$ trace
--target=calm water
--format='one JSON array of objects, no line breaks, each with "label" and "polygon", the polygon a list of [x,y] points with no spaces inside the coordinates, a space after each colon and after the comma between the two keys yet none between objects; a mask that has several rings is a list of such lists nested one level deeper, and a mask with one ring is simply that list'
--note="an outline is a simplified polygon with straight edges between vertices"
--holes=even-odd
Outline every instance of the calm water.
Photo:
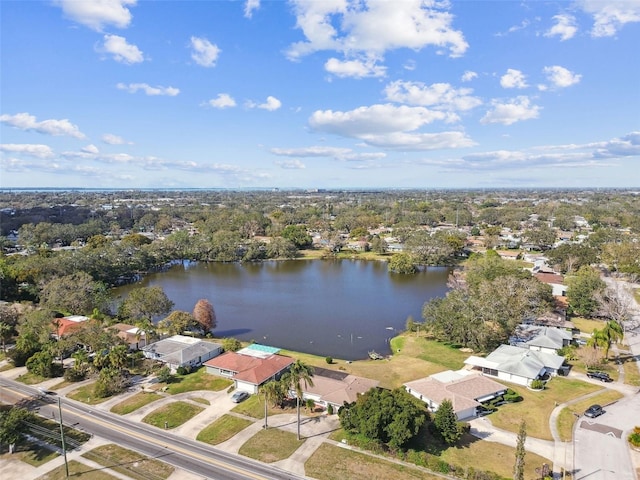
[{"label": "calm water", "polygon": [[[408,316],[412,315],[416,321],[422,321],[421,310],[424,303],[433,297],[444,296],[448,289],[446,285],[449,269],[432,267],[413,276],[389,274],[385,262],[339,260],[335,261],[314,260],[310,261],[297,260],[244,264],[195,264],[177,265],[165,272],[148,275],[138,286],[160,286],[175,304],[175,309],[191,312],[198,299],[206,297],[214,306],[219,324],[214,332],[216,337],[233,337],[247,341],[254,341],[282,348],[351,360],[365,358],[371,349],[384,354],[390,353],[388,341],[398,331],[403,330]],[[119,288],[118,294],[123,295],[135,285]]]}]

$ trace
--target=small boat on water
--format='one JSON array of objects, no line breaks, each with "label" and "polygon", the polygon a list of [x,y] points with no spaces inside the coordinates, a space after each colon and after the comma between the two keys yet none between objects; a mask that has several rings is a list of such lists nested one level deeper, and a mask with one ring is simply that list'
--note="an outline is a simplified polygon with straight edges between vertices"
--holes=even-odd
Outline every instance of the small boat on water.
[{"label": "small boat on water", "polygon": [[368,354],[369,358],[373,360],[380,360],[384,358],[383,356],[374,351],[369,351]]}]

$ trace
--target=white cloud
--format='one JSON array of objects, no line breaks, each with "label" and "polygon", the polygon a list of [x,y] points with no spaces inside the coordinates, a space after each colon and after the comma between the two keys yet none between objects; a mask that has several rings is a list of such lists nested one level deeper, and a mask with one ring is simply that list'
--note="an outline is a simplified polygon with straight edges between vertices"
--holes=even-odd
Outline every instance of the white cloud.
[{"label": "white cloud", "polygon": [[101,138],[104,143],[112,145],[116,145],[131,144],[131,142],[128,142],[121,137],[116,135],[110,134],[104,134]]},{"label": "white cloud", "polygon": [[318,146],[310,146],[312,147],[294,148],[287,149],[281,148],[272,148],[269,152],[279,156],[308,158],[312,157],[325,158],[331,158],[342,161],[357,161],[381,159],[386,157],[385,152],[355,152],[349,148]]},{"label": "white cloud", "polygon": [[216,98],[210,99],[206,104],[214,108],[222,109],[234,107],[236,106],[236,102],[229,94],[225,93],[219,93]]},{"label": "white cloud", "polygon": [[555,23],[543,36],[548,37],[559,36],[561,41],[564,41],[573,38],[577,32],[576,20],[574,16],[566,14],[560,14],[553,17]]},{"label": "white cloud", "polygon": [[193,37],[192,35],[191,40],[191,47],[193,50],[191,57],[198,65],[205,67],[214,67],[221,51],[217,45],[213,44],[205,38]]},{"label": "white cloud", "polygon": [[478,75],[476,72],[470,71],[465,71],[461,78],[462,81],[464,82],[468,82],[478,77]]},{"label": "white cloud", "polygon": [[307,167],[300,160],[296,159],[290,159],[288,160],[283,160],[275,161],[274,163],[284,169],[304,169]]},{"label": "white cloud", "polygon": [[576,74],[565,68],[560,66],[550,66],[548,67],[544,67],[543,71],[546,75],[548,80],[552,83],[554,87],[563,88],[571,86],[576,84],[580,82],[582,75]]},{"label": "white cloud", "polygon": [[244,11],[244,16],[247,18],[251,18],[254,10],[255,10],[259,9],[260,5],[260,0],[246,0]]},{"label": "white cloud", "polygon": [[635,23],[640,22],[640,3],[636,0],[609,0],[605,2],[598,0],[580,0],[577,4],[587,13],[591,14],[594,20],[594,24],[591,31],[592,37],[605,37],[614,36],[626,23]]},{"label": "white cloud", "polygon": [[266,102],[258,104],[252,101],[247,101],[245,105],[248,108],[255,108],[262,109],[270,111],[274,111],[279,109],[282,105],[281,101],[276,98],[272,96],[267,96]]},{"label": "white cloud", "polygon": [[342,61],[335,58],[330,58],[325,64],[325,70],[339,77],[351,77],[355,78],[376,77],[381,77],[386,75],[386,67],[375,64],[375,61],[371,60],[364,61],[360,60],[348,60]]},{"label": "white cloud", "polygon": [[442,148],[468,147],[475,144],[461,132],[421,133],[407,133],[438,120],[446,120],[450,117],[447,113],[422,107],[397,106],[389,104],[378,104],[345,112],[328,110],[314,112],[309,120],[309,125],[314,130],[363,140],[367,144],[385,148],[411,150],[424,150]]},{"label": "white cloud", "polygon": [[38,144],[0,144],[0,151],[5,152],[26,155],[39,158],[49,158],[54,155],[52,149],[48,145]]},{"label": "white cloud", "polygon": [[460,159],[440,164],[452,170],[470,171],[475,170],[489,171],[493,170],[500,171],[507,169],[533,168],[546,169],[550,167],[557,168],[609,167],[613,164],[611,159],[620,159],[640,155],[640,132],[630,132],[629,134],[608,141],[566,145],[546,145],[532,148],[530,152],[526,150],[516,151],[502,150],[483,152],[466,155]]},{"label": "white cloud", "polygon": [[538,118],[541,107],[532,104],[527,96],[520,96],[512,99],[507,103],[502,103],[496,100],[492,101],[492,110],[489,110],[481,120],[481,124],[499,123],[505,125],[510,125],[519,121]]},{"label": "white cloud", "polygon": [[472,96],[473,90],[469,88],[456,89],[447,83],[437,83],[430,85],[426,85],[420,82],[396,81],[387,85],[384,90],[387,99],[395,102],[423,106],[431,106],[438,110],[451,111],[465,111],[477,107],[483,103],[479,98]]},{"label": "white cloud", "polygon": [[113,26],[119,28],[127,28],[131,22],[132,16],[127,7],[136,5],[136,0],[54,0],[54,4],[60,6],[67,17],[96,31],[102,31],[104,26]]},{"label": "white cloud", "polygon": [[427,46],[433,46],[439,49],[448,49],[451,57],[463,56],[468,46],[461,31],[452,29],[453,15],[446,11],[447,2],[424,2],[416,0],[397,2],[374,0],[328,0],[320,2],[312,2],[304,0],[293,0],[294,10],[297,20],[296,26],[302,30],[306,40],[292,44],[287,52],[288,57],[294,60],[317,51],[334,50],[350,55],[357,53],[365,53],[372,58],[379,58],[385,51],[401,48],[420,49]]},{"label": "white cloud", "polygon": [[128,44],[125,38],[117,35],[104,35],[104,42],[100,50],[101,51],[112,55],[115,60],[121,63],[132,64],[143,62],[144,58],[143,52],[136,46],[131,44]]},{"label": "white cloud", "polygon": [[528,86],[526,82],[526,77],[521,71],[514,69],[508,69],[506,74],[503,75],[500,80],[500,85],[504,88],[515,88],[522,89]]},{"label": "white cloud", "polygon": [[81,149],[82,152],[93,154],[98,154],[99,152],[98,148],[94,145],[93,144],[89,144]]},{"label": "white cloud", "polygon": [[4,114],[0,116],[0,122],[5,123],[21,130],[30,131],[34,131],[45,134],[57,136],[69,136],[77,138],[83,138],[86,136],[80,130],[67,119],[58,120],[54,119],[45,120],[40,122],[37,121],[35,116],[25,113],[19,113],[15,115]]},{"label": "white cloud", "polygon": [[118,83],[116,86],[118,89],[126,91],[133,94],[141,90],[147,95],[152,96],[174,96],[178,95],[181,91],[177,88],[171,87],[165,87],[159,86],[153,87],[145,83],[134,83],[130,84]]}]

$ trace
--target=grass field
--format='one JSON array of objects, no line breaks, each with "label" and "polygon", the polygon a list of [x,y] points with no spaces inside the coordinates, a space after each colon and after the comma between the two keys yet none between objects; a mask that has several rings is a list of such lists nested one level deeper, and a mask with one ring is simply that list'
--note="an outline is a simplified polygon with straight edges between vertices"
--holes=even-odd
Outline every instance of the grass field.
[{"label": "grass field", "polygon": [[[244,415],[254,418],[259,419],[264,419],[264,399],[259,395],[251,395],[248,399],[237,405],[232,410],[233,412]],[[268,407],[268,415],[275,415],[294,412],[296,407],[288,407],[282,408],[278,407],[274,407],[270,404]],[[301,406],[301,412],[304,412],[304,406]]]},{"label": "grass field", "polygon": [[594,329],[602,329],[606,323],[600,320],[587,319],[582,317],[572,317],[571,321],[581,332],[591,334]]},{"label": "grass field", "polygon": [[558,417],[558,431],[562,441],[571,441],[572,439],[574,425],[577,419],[576,415],[581,415],[591,404],[598,404],[605,406],[622,398],[623,396],[620,392],[612,390],[607,390],[602,393],[571,405],[562,409]]},{"label": "grass field", "polygon": [[346,479],[353,480],[401,479],[414,480],[441,480],[441,477],[428,473],[423,470],[395,463],[329,444],[323,443],[311,456],[305,464],[305,475],[320,480],[342,480]]},{"label": "grass field", "polygon": [[496,412],[487,417],[495,427],[517,433],[522,420],[526,420],[528,436],[548,440],[553,440],[549,425],[550,415],[556,405],[601,389],[601,387],[583,381],[554,376],[547,384],[545,390],[539,392],[531,391],[524,387],[509,386],[523,397],[523,401],[509,404],[502,405]]},{"label": "grass field", "polygon": [[108,444],[96,448],[82,455],[84,457],[132,479],[137,480],[146,480],[151,478],[160,480],[168,478],[175,470],[172,466],[163,462],[145,456],[114,444]]},{"label": "grass field", "polygon": [[15,460],[21,461],[35,467],[38,467],[60,456],[58,452],[35,443],[26,441],[16,445],[13,454],[9,454],[8,451],[4,449],[5,445],[2,446],[0,457],[0,463]]},{"label": "grass field", "polygon": [[202,390],[219,391],[229,387],[232,383],[232,381],[228,379],[222,378],[207,374],[205,367],[202,367],[191,373],[184,375],[176,375],[172,382],[167,385],[167,393],[174,394],[182,393],[192,391]]},{"label": "grass field", "polygon": [[109,399],[109,397],[101,398],[94,396],[94,387],[95,383],[90,383],[79,388],[67,394],[68,397],[74,400],[82,402],[91,405],[95,405],[104,402]]},{"label": "grass field", "polygon": [[145,416],[142,420],[144,422],[157,427],[170,429],[178,427],[195,416],[205,409],[186,402],[176,401],[157,409]]},{"label": "grass field", "polygon": [[68,461],[69,473],[69,477],[66,477],[65,466],[63,465],[45,474],[36,480],[63,480],[70,478],[84,480],[118,480],[118,478],[105,472],[74,460]]},{"label": "grass field", "polygon": [[27,385],[34,385],[50,379],[28,372],[17,377],[16,380]]},{"label": "grass field", "polygon": [[231,415],[226,414],[221,417],[200,431],[196,438],[196,440],[213,445],[216,445],[229,439],[253,423],[249,420]]},{"label": "grass field", "polygon": [[304,443],[304,439],[298,441],[296,435],[293,433],[274,428],[273,429],[261,430],[244,444],[239,450],[239,454],[267,463],[271,463],[288,458]]},{"label": "grass field", "polygon": [[121,415],[125,415],[134,411],[146,405],[162,398],[161,394],[140,392],[129,397],[111,408],[111,412]]},{"label": "grass field", "polygon": [[380,381],[380,386],[386,388],[399,388],[403,383],[427,376],[448,369],[458,369],[463,366],[463,362],[470,354],[461,351],[445,344],[430,340],[423,336],[410,335],[397,337],[392,339],[391,346],[393,354],[390,358],[382,360],[359,360],[348,363],[344,360],[334,359],[334,364],[328,365],[324,357],[293,352],[281,351],[285,355],[290,355],[310,365],[344,371],[351,374]]}]

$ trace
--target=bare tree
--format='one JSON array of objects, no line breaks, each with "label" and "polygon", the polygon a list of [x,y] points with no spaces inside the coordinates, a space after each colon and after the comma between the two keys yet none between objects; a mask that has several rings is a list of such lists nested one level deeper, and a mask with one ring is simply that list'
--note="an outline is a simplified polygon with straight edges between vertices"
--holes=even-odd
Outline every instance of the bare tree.
[{"label": "bare tree", "polygon": [[607,285],[605,290],[596,293],[595,296],[599,306],[597,312],[598,316],[605,318],[610,321],[616,322],[621,327],[624,333],[627,321],[631,319],[632,315],[632,303],[630,297],[618,283]]},{"label": "bare tree", "polygon": [[217,327],[217,321],[216,314],[213,305],[207,299],[199,299],[196,304],[193,311],[193,316],[200,325],[204,335]]}]

